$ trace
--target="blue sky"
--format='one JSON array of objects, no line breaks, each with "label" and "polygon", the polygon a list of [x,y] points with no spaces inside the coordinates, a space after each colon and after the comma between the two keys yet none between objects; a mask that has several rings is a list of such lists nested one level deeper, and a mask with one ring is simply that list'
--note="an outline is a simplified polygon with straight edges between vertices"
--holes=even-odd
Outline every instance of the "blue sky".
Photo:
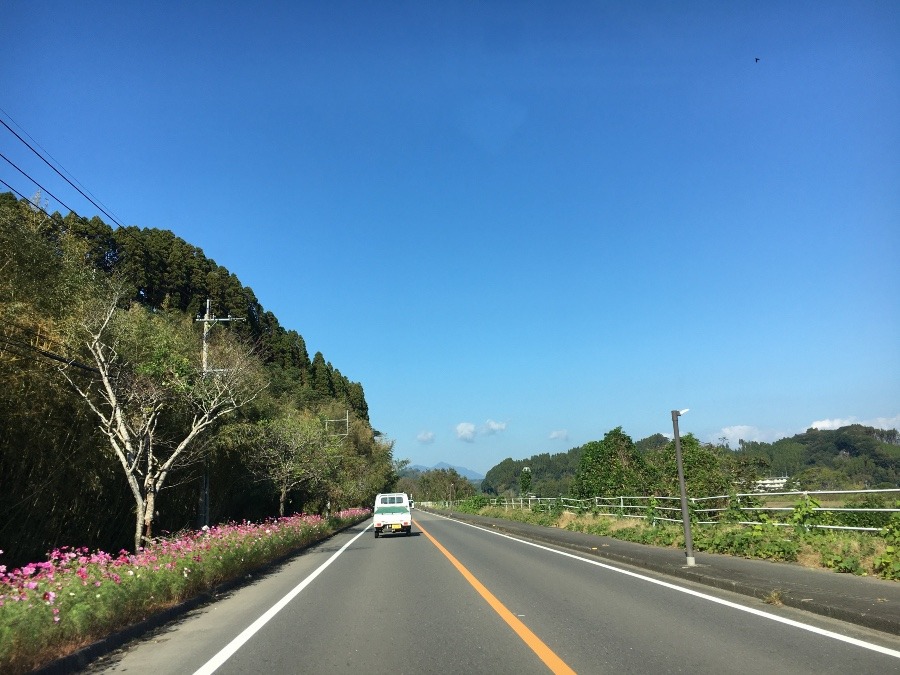
[{"label": "blue sky", "polygon": [[[484,472],[503,459],[567,451],[620,426],[635,439],[671,431],[670,409],[690,407],[679,426],[705,440],[770,440],[853,421],[888,427],[900,426],[900,9],[896,2],[461,2],[77,3],[6,1],[0,26],[0,107],[125,224],[171,230],[235,273],[280,320],[365,390],[373,426],[395,441],[395,456],[428,466],[443,461]],[[83,216],[98,212],[0,127],[0,151]],[[3,161],[0,177],[29,196],[37,189]]]}]

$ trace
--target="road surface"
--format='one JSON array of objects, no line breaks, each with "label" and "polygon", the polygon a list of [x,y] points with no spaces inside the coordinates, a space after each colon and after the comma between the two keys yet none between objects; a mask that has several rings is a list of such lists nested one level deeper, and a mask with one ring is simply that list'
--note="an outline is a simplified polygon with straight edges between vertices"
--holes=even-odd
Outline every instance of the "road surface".
[{"label": "road surface", "polygon": [[413,534],[374,538],[370,520],[347,530],[260,577],[93,664],[90,672],[151,674],[342,673],[657,673],[900,673],[900,638],[740,596],[522,541],[464,523],[415,510]]}]

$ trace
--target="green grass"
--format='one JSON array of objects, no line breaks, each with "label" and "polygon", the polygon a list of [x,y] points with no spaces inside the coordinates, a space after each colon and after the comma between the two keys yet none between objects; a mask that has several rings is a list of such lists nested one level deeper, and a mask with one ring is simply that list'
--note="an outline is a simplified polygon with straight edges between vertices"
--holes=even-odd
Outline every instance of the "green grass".
[{"label": "green grass", "polygon": [[[900,518],[896,517],[879,533],[808,529],[801,526],[780,528],[770,521],[748,527],[736,524],[694,525],[692,531],[694,550],[700,551],[799,564],[852,574],[878,576],[887,579],[900,580]],[[683,529],[680,524],[658,522],[652,525],[645,520],[602,515],[544,512],[533,512],[526,509],[508,509],[484,506],[476,511],[479,515],[571,530],[654,546],[680,548],[685,546]]]}]

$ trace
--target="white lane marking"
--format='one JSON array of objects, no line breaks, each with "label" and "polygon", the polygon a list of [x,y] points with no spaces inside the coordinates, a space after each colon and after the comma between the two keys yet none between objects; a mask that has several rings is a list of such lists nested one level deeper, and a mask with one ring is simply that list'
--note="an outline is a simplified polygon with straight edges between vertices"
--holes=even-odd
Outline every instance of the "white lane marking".
[{"label": "white lane marking", "polygon": [[367,531],[369,527],[368,524],[363,530],[344,545],[313,572],[248,627],[193,674],[195,675],[211,675],[257,632],[303,590],[351,545]]},{"label": "white lane marking", "polygon": [[517,538],[497,531],[437,514],[432,515],[533,547],[580,561],[615,572],[629,576],[722,605],[827,637],[848,643],[893,657],[900,658],[900,651],[895,650],[789,619],[693,590],[594,560],[585,558],[579,555],[559,550],[526,540]]}]

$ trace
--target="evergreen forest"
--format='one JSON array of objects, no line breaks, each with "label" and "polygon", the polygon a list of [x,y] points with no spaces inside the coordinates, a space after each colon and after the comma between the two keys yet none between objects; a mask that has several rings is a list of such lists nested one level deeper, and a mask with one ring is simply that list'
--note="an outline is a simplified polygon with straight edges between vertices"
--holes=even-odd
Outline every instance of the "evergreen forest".
[{"label": "evergreen forest", "polygon": [[[165,230],[109,226],[100,219],[46,212],[39,195],[31,200],[0,193],[0,514],[0,563],[10,567],[37,559],[60,545],[130,551],[155,536],[226,521],[259,520],[293,512],[318,512],[366,504],[396,480],[391,444],[371,427],[363,387],[340,372],[318,351],[310,358],[302,335],[281,325],[236,275],[205,256],[203,251]],[[205,321],[208,299],[211,315],[242,320]]]}]

